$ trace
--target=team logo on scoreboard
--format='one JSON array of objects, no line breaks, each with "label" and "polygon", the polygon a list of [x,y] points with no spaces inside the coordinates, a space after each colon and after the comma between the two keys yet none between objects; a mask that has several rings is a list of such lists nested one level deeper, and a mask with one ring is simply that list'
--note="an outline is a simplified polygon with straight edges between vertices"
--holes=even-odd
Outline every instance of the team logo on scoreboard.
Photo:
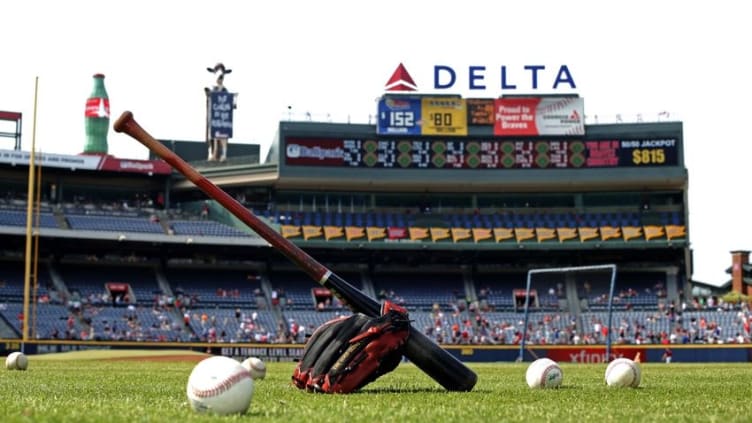
[{"label": "team logo on scoreboard", "polygon": [[[473,91],[482,91],[488,89],[497,89],[501,91],[527,91],[550,90],[554,91],[573,90],[577,88],[575,81],[568,66],[564,64],[556,66],[536,65],[524,65],[520,67],[513,67],[502,64],[497,70],[481,65],[472,65],[467,67],[467,72],[447,65],[433,65],[433,89],[438,90],[445,90],[461,88],[462,81],[467,81],[467,89]],[[385,92],[408,92],[417,91],[417,85],[402,62],[400,63],[386,83]]]},{"label": "team logo on scoreboard", "polygon": [[288,144],[286,149],[287,155],[287,157],[292,158],[298,158],[301,156],[301,152],[300,145],[296,144]]}]

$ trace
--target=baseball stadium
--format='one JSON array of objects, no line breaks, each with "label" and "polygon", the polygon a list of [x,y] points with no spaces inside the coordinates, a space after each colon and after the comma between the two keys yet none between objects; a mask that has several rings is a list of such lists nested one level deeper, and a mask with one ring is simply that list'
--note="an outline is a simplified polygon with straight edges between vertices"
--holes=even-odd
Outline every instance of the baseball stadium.
[{"label": "baseball stadium", "polygon": [[[31,154],[16,148],[0,150],[0,354],[23,351],[31,362],[26,372],[7,372],[0,380],[3,407],[11,421],[102,421],[114,410],[122,421],[208,421],[185,404],[185,383],[193,365],[207,356],[257,357],[266,362],[270,376],[257,383],[248,416],[266,421],[431,421],[704,421],[713,420],[746,421],[752,351],[748,251],[730,253],[729,284],[720,289],[693,281],[688,169],[684,166],[682,121],[585,123],[584,100],[576,95],[508,96],[493,99],[388,92],[379,99],[375,122],[365,124],[293,119],[281,121],[268,154],[262,158],[259,146],[228,143],[223,160],[207,159],[205,142],[159,139],[160,145],[190,170],[183,172],[153,150],[148,160],[119,159],[101,150],[77,155]],[[448,392],[415,362],[430,360],[411,349],[397,368],[352,395],[315,395],[294,389],[289,379],[313,332],[327,321],[365,311],[340,287],[325,283],[334,274],[372,302],[397,304],[408,312],[412,330],[479,376],[464,392]],[[527,365],[543,356],[560,363],[565,376],[560,390],[530,390],[523,380]],[[635,390],[609,390],[602,378],[606,364],[620,356],[642,365],[642,385]],[[92,415],[53,407],[44,399],[56,395],[64,408],[74,408],[81,397]],[[698,391],[717,398],[700,407]],[[21,120],[20,114],[1,112],[3,121]],[[248,224],[248,214],[264,228]],[[310,268],[327,270],[323,278]]]}]

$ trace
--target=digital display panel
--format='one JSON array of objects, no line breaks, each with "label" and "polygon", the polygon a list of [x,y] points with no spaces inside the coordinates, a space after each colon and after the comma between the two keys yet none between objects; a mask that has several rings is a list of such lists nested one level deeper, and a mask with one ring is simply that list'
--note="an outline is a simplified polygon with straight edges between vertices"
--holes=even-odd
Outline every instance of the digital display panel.
[{"label": "digital display panel", "polygon": [[554,140],[470,139],[423,139],[419,137],[360,139],[286,137],[285,160],[286,165],[380,168],[487,169],[543,169],[678,166],[678,140],[671,138],[639,139]]}]

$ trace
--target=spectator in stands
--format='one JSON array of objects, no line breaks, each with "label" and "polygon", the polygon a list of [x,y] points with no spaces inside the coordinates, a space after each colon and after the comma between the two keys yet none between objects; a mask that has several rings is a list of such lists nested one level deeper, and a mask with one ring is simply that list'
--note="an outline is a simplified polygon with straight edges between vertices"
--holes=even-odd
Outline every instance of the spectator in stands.
[{"label": "spectator in stands", "polygon": [[209,209],[210,211],[208,200],[203,203],[200,216],[201,220],[205,220],[209,218]]},{"label": "spectator in stands", "polygon": [[165,205],[165,201],[164,194],[161,192],[159,192],[156,197],[156,206],[160,209],[164,209]]},{"label": "spectator in stands", "polygon": [[580,335],[576,332],[572,332],[572,338],[571,336],[572,342],[572,344],[576,345],[580,345],[582,342],[582,338],[580,338]]},{"label": "spectator in stands", "polygon": [[456,323],[451,326],[452,332],[451,338],[453,344],[457,344],[460,342],[461,334],[459,324]]}]

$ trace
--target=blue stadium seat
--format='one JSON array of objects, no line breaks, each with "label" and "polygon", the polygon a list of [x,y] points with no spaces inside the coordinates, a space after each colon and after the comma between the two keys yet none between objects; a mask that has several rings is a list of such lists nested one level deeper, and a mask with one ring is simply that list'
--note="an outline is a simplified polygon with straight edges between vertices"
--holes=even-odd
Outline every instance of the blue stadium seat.
[{"label": "blue stadium seat", "polygon": [[170,223],[175,235],[211,236],[224,237],[242,237],[249,236],[249,234],[236,228],[215,221],[207,220],[173,220]]},{"label": "blue stadium seat", "polygon": [[162,234],[166,232],[158,221],[153,221],[146,217],[133,217],[115,216],[93,215],[86,215],[68,214],[66,219],[71,229],[76,230],[106,231],[113,232],[129,232]]}]

